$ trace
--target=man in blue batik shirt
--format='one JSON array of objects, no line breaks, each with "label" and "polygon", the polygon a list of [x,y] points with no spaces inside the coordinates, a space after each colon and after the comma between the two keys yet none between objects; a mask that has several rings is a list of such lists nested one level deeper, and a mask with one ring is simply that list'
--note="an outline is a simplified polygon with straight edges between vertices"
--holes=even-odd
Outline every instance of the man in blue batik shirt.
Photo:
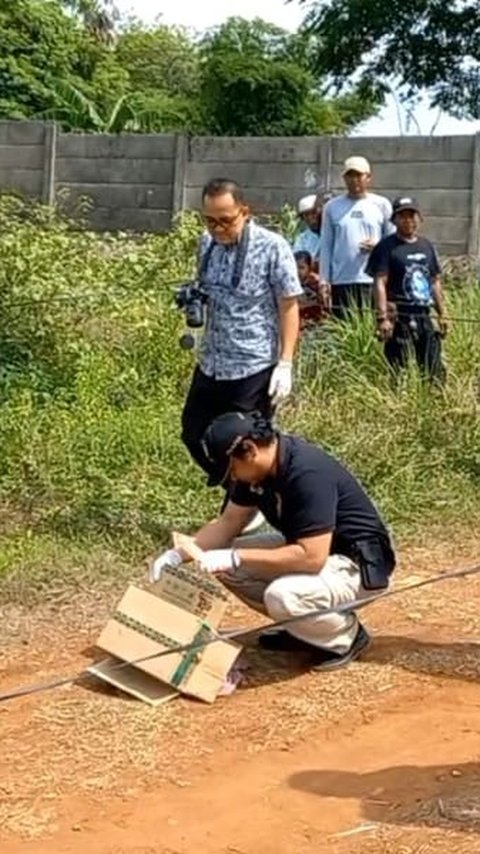
[{"label": "man in blue batik shirt", "polygon": [[241,189],[235,182],[225,179],[213,179],[205,186],[202,197],[203,217],[208,232],[201,237],[199,256],[200,283],[207,296],[207,318],[197,364],[182,415],[182,439],[194,460],[209,474],[211,466],[202,448],[201,439],[210,423],[221,414],[232,410],[248,413],[257,411],[269,418],[276,404],[290,395],[292,384],[292,363],[299,332],[299,314],[298,299],[303,294],[292,249],[282,236],[258,225],[251,217]]}]

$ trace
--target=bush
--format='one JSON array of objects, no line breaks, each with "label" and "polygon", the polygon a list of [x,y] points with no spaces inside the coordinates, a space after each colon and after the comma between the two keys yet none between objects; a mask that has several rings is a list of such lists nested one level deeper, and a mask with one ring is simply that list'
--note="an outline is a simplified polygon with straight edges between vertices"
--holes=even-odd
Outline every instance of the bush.
[{"label": "bush", "polygon": [[[202,473],[191,463],[179,439],[181,409],[194,358],[177,346],[183,320],[172,304],[173,287],[193,276],[199,221],[194,215],[182,215],[169,236],[95,235],[48,210],[5,198],[0,204],[0,494],[1,509],[0,572],[24,565],[30,573],[48,563],[63,565],[58,554],[78,556],[82,549],[108,548],[130,561],[165,541],[172,528],[192,529],[218,508],[219,492],[206,490]],[[426,388],[412,367],[394,389],[369,320],[357,319],[349,325],[328,325],[314,341],[304,340],[297,365],[297,397],[280,415],[281,424],[318,440],[344,460],[359,475],[401,536],[440,522],[447,524],[479,515],[480,451],[479,388],[480,326],[455,322],[446,346],[449,380],[444,393]],[[480,318],[480,289],[466,284],[451,289],[449,300],[452,316]]]}]

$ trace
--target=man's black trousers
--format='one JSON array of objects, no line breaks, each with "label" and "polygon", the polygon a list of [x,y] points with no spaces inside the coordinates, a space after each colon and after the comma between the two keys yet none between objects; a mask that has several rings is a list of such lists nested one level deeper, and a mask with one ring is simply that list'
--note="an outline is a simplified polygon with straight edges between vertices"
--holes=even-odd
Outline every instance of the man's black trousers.
[{"label": "man's black trousers", "polygon": [[246,378],[231,380],[218,380],[204,374],[198,366],[195,370],[182,415],[182,440],[196,463],[209,473],[209,464],[202,450],[200,442],[207,428],[215,418],[227,412],[234,411],[249,413],[256,411],[269,418],[273,415],[271,400],[268,390],[273,367],[269,368]]},{"label": "man's black trousers", "polygon": [[356,283],[351,284],[331,285],[332,316],[339,320],[348,320],[351,315],[352,311],[362,312],[366,309],[371,309],[373,305],[372,287],[370,284]]},{"label": "man's black trousers", "polygon": [[387,360],[391,366],[396,371],[405,367],[410,354],[414,355],[420,371],[431,380],[441,383],[445,380],[446,371],[442,359],[442,346],[440,333],[435,329],[429,314],[416,314],[395,323],[392,337],[385,344],[384,352]]}]

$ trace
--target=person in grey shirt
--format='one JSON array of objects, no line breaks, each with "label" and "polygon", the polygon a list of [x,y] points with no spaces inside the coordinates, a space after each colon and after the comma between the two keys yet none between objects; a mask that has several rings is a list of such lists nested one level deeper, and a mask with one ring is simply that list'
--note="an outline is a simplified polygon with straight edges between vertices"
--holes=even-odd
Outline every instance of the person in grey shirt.
[{"label": "person in grey shirt", "polygon": [[361,309],[366,305],[371,305],[373,280],[366,272],[366,267],[371,251],[381,239],[395,230],[391,223],[392,208],[388,198],[369,192],[371,173],[370,163],[363,157],[355,156],[347,158],[344,165],[343,176],[347,192],[329,201],[323,210],[321,255],[320,260],[321,292],[325,303],[337,319],[346,319],[351,308]]}]

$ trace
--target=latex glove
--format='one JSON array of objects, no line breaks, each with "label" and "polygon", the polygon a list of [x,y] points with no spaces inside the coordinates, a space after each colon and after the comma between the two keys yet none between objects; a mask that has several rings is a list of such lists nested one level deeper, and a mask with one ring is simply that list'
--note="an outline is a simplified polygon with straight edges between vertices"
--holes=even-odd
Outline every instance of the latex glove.
[{"label": "latex glove", "polygon": [[233,549],[218,549],[214,550],[206,551],[203,555],[200,561],[200,568],[209,573],[213,574],[231,571],[234,567],[234,554]]},{"label": "latex glove", "polygon": [[175,569],[182,563],[184,559],[181,553],[174,549],[169,549],[163,553],[152,562],[149,571],[149,580],[152,584],[158,582],[164,569],[168,567]]},{"label": "latex glove", "polygon": [[281,359],[274,369],[271,378],[268,392],[272,400],[273,405],[277,405],[281,401],[285,399],[290,395],[292,388],[292,363]]}]

